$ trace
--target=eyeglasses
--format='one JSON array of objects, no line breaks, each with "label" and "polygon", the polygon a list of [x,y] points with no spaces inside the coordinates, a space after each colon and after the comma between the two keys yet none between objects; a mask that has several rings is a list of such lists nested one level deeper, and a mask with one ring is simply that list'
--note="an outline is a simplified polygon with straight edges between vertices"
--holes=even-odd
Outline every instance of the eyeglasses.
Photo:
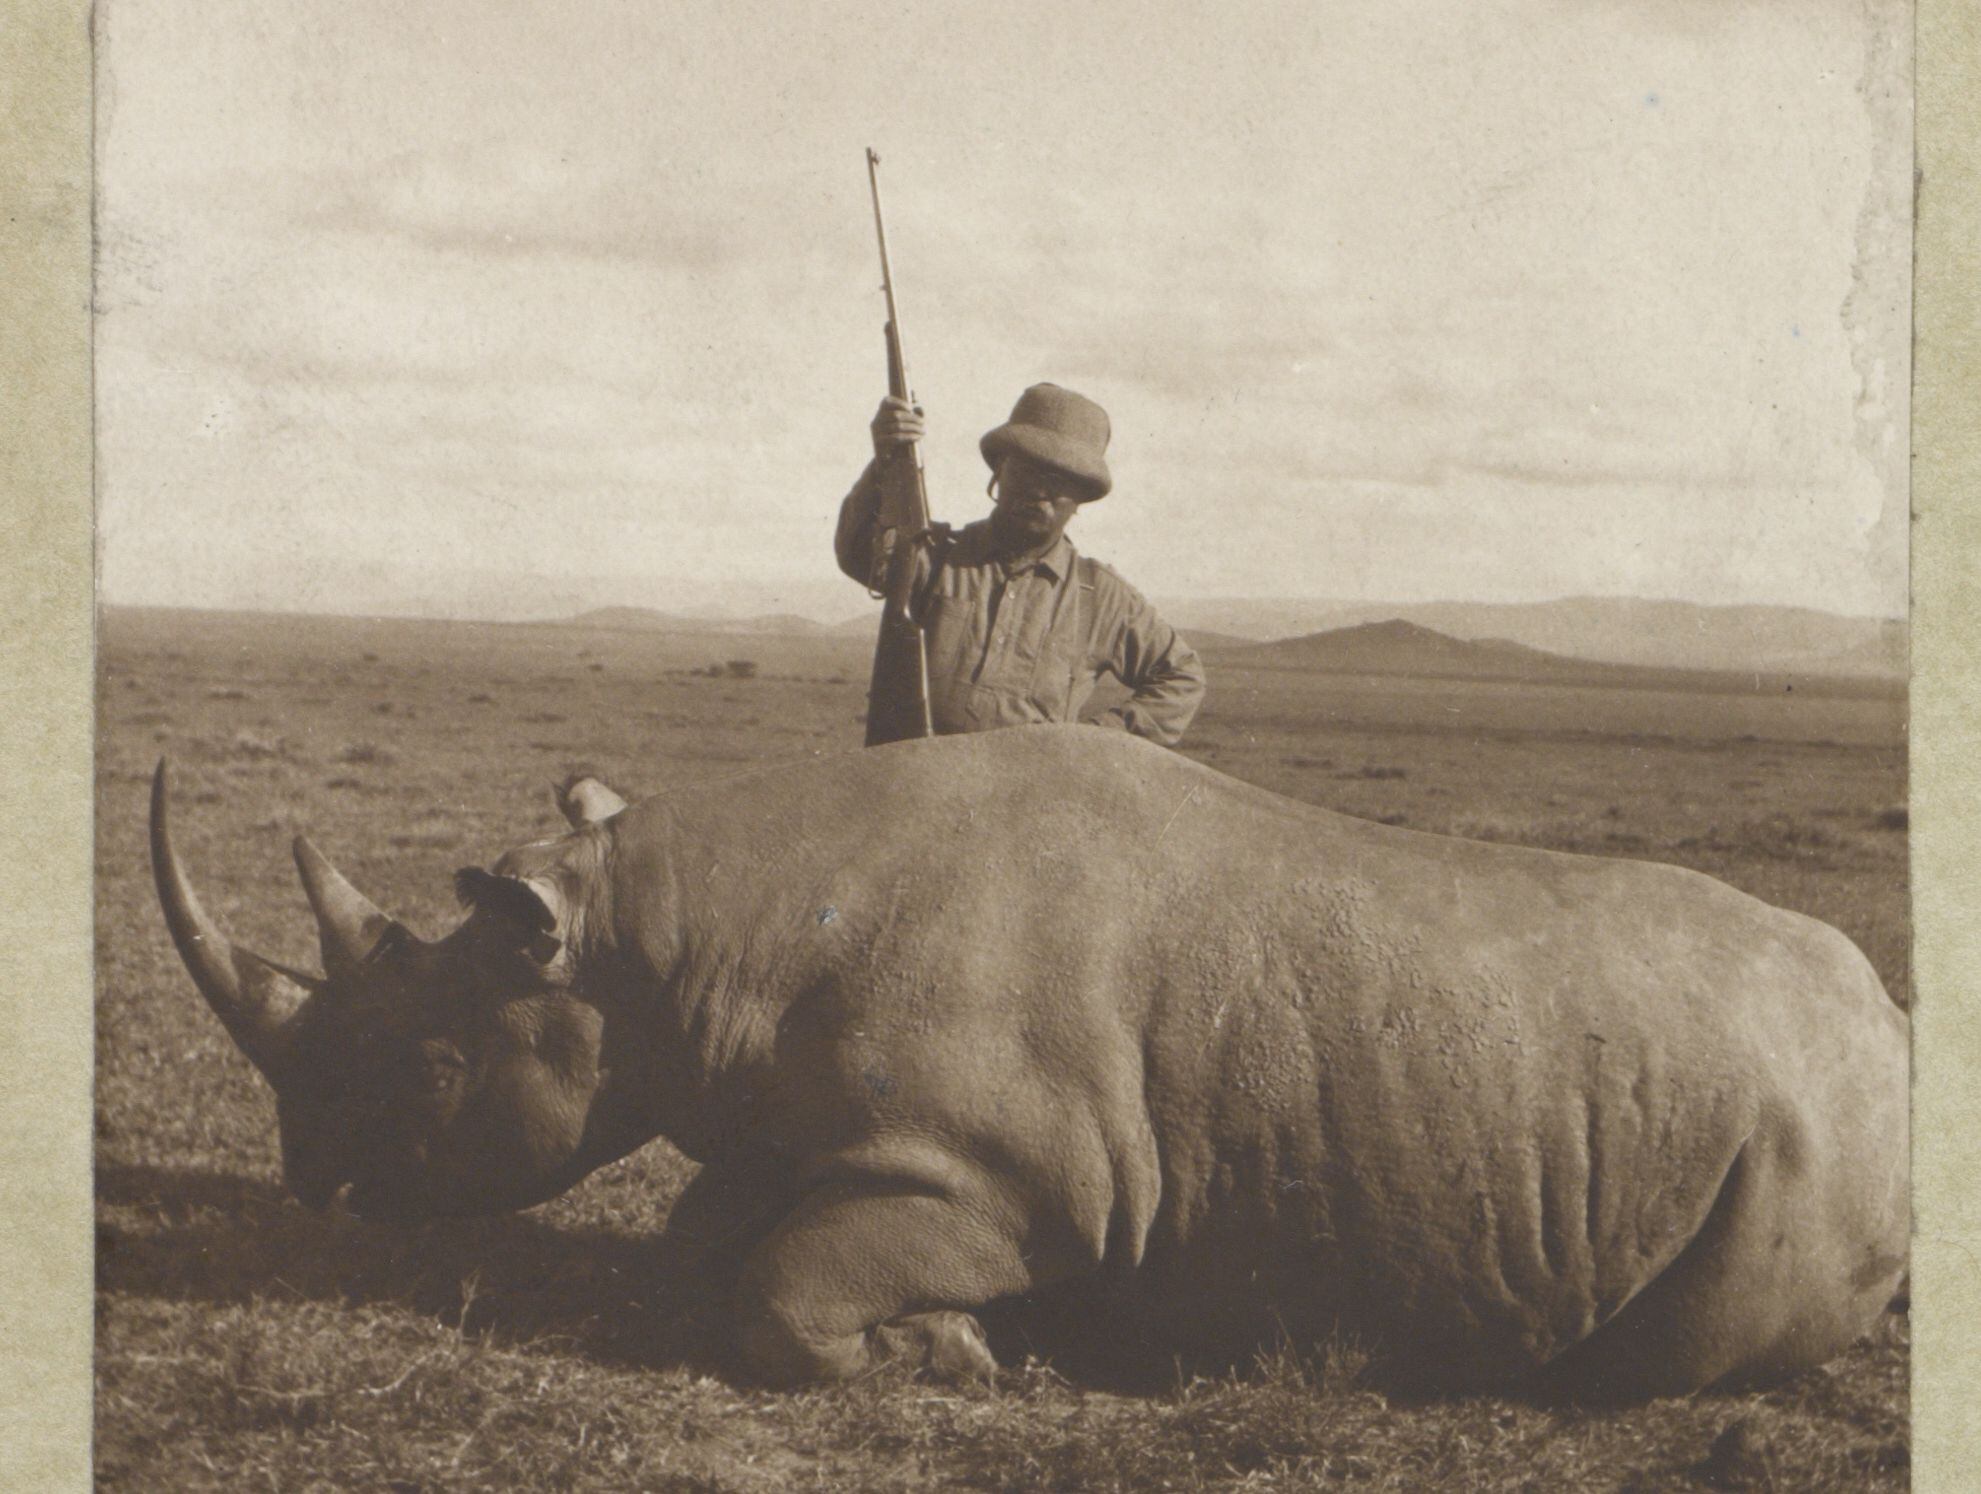
[{"label": "eyeglasses", "polygon": [[1084,492],[1077,483],[1050,469],[1037,467],[1015,460],[1007,461],[995,480],[995,486],[1005,496],[1014,500],[1038,498],[1053,502],[1071,501],[1079,502]]}]

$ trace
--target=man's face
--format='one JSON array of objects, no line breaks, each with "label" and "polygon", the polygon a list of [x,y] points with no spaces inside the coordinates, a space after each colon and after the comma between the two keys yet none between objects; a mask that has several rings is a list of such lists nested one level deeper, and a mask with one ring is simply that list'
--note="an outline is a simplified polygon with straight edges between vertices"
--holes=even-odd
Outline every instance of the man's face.
[{"label": "man's face", "polygon": [[1075,479],[1019,456],[1006,456],[998,468],[992,519],[993,535],[1007,552],[1022,554],[1042,552],[1056,543],[1079,504],[1084,490]]}]

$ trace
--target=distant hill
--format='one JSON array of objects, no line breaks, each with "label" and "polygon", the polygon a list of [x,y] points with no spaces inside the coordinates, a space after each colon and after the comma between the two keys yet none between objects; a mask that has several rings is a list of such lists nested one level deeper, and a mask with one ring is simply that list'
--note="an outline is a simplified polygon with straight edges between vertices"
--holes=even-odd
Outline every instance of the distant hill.
[{"label": "distant hill", "polygon": [[1221,651],[1225,661],[1260,667],[1346,673],[1494,678],[1584,677],[1607,672],[1602,666],[1529,648],[1506,640],[1462,640],[1402,619],[1389,619],[1260,644],[1255,643]]},{"label": "distant hill", "polygon": [[1882,676],[1817,675],[1806,671],[1698,670],[1593,661],[1540,650],[1506,639],[1459,639],[1402,619],[1395,618],[1221,651],[1216,660],[1221,665],[1307,672],[1500,681],[1613,688],[1764,691],[1795,687],[1826,693],[1884,693],[1899,688],[1898,682]]},{"label": "distant hill", "polygon": [[1194,627],[1185,628],[1179,626],[1177,630],[1188,644],[1200,652],[1222,652],[1258,646],[1258,639]]},{"label": "distant hill", "polygon": [[1617,597],[1579,597],[1532,604],[1446,603],[1331,603],[1242,599],[1168,604],[1163,610],[1187,634],[1222,632],[1262,639],[1310,636],[1385,621],[1408,622],[1458,641],[1498,640],[1579,660],[1689,670],[1828,674],[1851,677],[1904,678],[1909,628],[1903,620],[1848,616],[1809,609],[1751,605],[1723,606]]},{"label": "distant hill", "polygon": [[[1401,635],[1375,634],[1355,648],[1377,652],[1402,650],[1423,661],[1435,654],[1454,668],[1476,673],[1492,657],[1502,673],[1517,656],[1452,653],[1448,645],[1467,643],[1526,650],[1568,661],[1671,670],[1825,676],[1889,682],[1906,678],[1909,627],[1903,620],[1852,617],[1809,609],[1760,606],[1711,607],[1692,603],[1615,597],[1583,597],[1528,604],[1462,603],[1356,604],[1245,599],[1162,604],[1162,612],[1198,650],[1231,656],[1274,639],[1287,645],[1377,625],[1409,624],[1425,635],[1407,643]],[[667,612],[632,605],[592,609],[566,620],[564,625],[615,630],[809,637],[871,637],[877,624],[877,606],[833,624],[786,611],[743,617]]]},{"label": "distant hill", "polygon": [[618,606],[594,609],[562,621],[563,626],[612,630],[796,636],[819,636],[837,633],[840,629],[794,614],[771,614],[742,618],[729,618],[666,613],[650,608]]},{"label": "distant hill", "polygon": [[[1909,633],[1906,624],[1888,621],[1873,635],[1821,658],[1812,666],[1820,672],[1849,676],[1885,676],[1903,678],[1909,673]],[[1777,658],[1763,663],[1780,667],[1781,660]]]}]

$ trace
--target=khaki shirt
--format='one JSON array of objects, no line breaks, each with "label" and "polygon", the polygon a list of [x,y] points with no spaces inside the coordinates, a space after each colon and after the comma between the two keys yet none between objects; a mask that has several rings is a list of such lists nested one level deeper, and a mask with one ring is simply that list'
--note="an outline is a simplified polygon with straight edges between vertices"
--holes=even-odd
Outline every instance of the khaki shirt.
[{"label": "khaki shirt", "polygon": [[[1132,697],[1095,718],[1098,725],[1118,726],[1163,745],[1175,745],[1201,704],[1205,679],[1198,655],[1116,571],[1078,553],[1064,536],[1040,559],[1010,568],[992,557],[988,519],[954,531],[933,567],[919,577],[912,612],[926,631],[932,719],[937,733],[950,734],[1032,723],[1077,721],[1101,674],[1112,674],[1131,689]],[[878,489],[870,466],[842,504],[835,544],[839,565],[851,578],[867,583]]]}]

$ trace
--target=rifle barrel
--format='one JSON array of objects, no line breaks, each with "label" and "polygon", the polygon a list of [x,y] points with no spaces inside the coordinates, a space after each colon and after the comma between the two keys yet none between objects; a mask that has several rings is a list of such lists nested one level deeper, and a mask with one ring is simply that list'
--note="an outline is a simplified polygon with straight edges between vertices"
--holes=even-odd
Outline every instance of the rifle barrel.
[{"label": "rifle barrel", "polygon": [[909,398],[904,355],[898,352],[901,347],[900,326],[896,297],[893,283],[878,182],[879,156],[868,146],[866,153],[883,280],[883,287],[889,324],[892,329],[892,343],[901,361],[901,397]]}]

